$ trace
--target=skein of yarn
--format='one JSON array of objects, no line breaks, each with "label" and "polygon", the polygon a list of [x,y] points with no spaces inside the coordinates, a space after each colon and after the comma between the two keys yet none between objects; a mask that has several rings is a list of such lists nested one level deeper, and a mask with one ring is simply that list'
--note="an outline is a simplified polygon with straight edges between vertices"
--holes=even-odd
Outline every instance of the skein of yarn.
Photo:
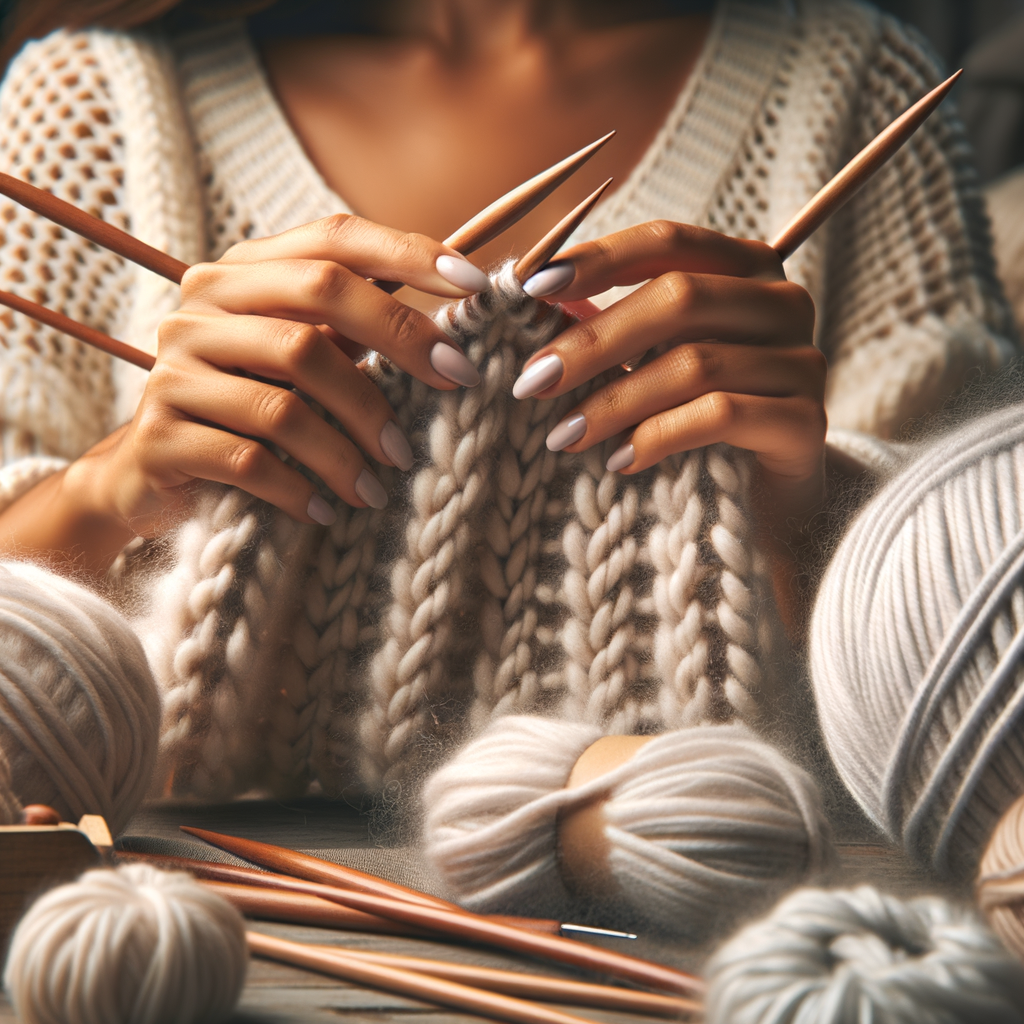
[{"label": "skein of yarn", "polygon": [[601,799],[610,900],[649,925],[696,940],[719,928],[737,912],[749,912],[821,869],[830,845],[817,791],[811,778],[742,725],[707,725],[654,736],[621,765],[577,787],[564,788],[576,761],[603,733],[596,727],[530,716],[513,716],[496,721],[428,781],[423,791],[425,851],[428,861],[462,903],[478,911],[521,906],[557,907],[569,901],[574,879],[563,878],[558,849],[558,821],[574,810]]},{"label": "skein of yarn", "polygon": [[913,856],[941,872],[963,877],[973,873],[983,846],[1001,814],[1024,789],[1024,658],[1024,405],[1018,404],[975,420],[931,444],[865,507],[832,559],[818,594],[810,631],[810,664],[823,734],[840,776],[870,817]]},{"label": "skein of yarn", "polygon": [[53,889],[38,899],[21,920],[12,938],[3,981],[19,1018],[27,1024],[217,1024],[232,1011],[244,982],[247,960],[244,923],[235,908],[184,873],[159,871],[147,865],[136,864],[86,872],[78,881]]},{"label": "skein of yarn", "polygon": [[1024,796],[1015,802],[1000,820],[989,842],[981,861],[977,886],[978,902],[990,925],[1006,946],[1019,960],[1024,961]]},{"label": "skein of yarn", "polygon": [[870,1022],[904,1024],[1020,1024],[1024,1019],[1024,971],[973,912],[932,896],[905,902],[865,886],[849,891],[800,890],[786,897],[766,918],[746,926],[716,953],[707,966],[706,1024],[864,1024]]},{"label": "skein of yarn", "polygon": [[76,821],[85,813],[101,814],[116,834],[127,822],[147,791],[156,756],[160,713],[159,697],[142,648],[127,621],[106,601],[78,584],[29,563],[0,562],[0,745],[9,763],[12,795],[25,804],[39,803],[53,806],[65,820]]}]

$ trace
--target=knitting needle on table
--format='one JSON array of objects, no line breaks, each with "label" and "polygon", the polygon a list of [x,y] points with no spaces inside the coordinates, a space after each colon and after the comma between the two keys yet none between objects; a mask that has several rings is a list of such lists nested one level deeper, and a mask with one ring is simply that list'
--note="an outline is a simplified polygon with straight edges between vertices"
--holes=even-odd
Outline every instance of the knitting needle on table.
[{"label": "knitting needle on table", "polygon": [[343,951],[318,948],[250,931],[245,934],[250,951],[257,956],[280,961],[438,1005],[466,1011],[492,1019],[519,1024],[588,1024],[584,1019],[526,1001],[419,973],[371,963],[347,956]]},{"label": "knitting needle on table", "polygon": [[[246,873],[229,880],[240,881],[244,878],[248,884],[267,885],[270,878],[278,887],[329,898],[328,890],[360,891],[425,906],[465,913],[464,909],[453,903],[355,869],[274,845],[181,825],[181,830],[242,859],[258,865],[266,870],[260,872],[236,867],[231,870]],[[589,926],[563,923],[554,920],[495,915],[484,915],[498,923],[553,935],[569,932],[635,940],[636,934]],[[182,869],[188,870],[189,860],[181,859]],[[308,886],[316,886],[315,892]]]},{"label": "knitting needle on table", "polygon": [[[642,985],[684,995],[703,993],[703,982],[690,974],[620,953],[558,937],[509,926],[459,908],[449,909],[433,896],[434,905],[370,893],[362,891],[336,889],[329,898],[352,908],[457,938],[514,951],[629,980]],[[308,855],[267,844],[188,827],[181,828],[187,832],[258,865],[315,881],[342,877],[333,873],[353,871]],[[394,886],[377,878],[377,886]],[[403,894],[416,891],[398,887]]]}]

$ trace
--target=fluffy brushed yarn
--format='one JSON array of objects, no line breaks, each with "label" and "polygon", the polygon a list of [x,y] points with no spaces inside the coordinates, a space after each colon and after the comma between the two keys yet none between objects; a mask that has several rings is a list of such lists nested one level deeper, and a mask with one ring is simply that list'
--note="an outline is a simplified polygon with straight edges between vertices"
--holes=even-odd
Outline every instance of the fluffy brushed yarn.
[{"label": "fluffy brushed yarn", "polygon": [[1024,791],[1024,734],[1021,730],[1024,693],[1024,405],[1015,405],[981,418],[942,437],[892,480],[861,513],[831,562],[818,595],[810,635],[811,668],[823,733],[840,775],[870,817],[914,856],[941,871],[963,876],[973,871],[983,846],[1003,811]]},{"label": "fluffy brushed yarn", "polygon": [[244,923],[235,908],[184,873],[159,871],[145,864],[87,871],[78,881],[48,891],[31,906],[13,933],[3,981],[20,1020],[28,1024],[216,1024],[231,1013],[244,983],[247,961]]},{"label": "fluffy brushed yarn", "polygon": [[766,918],[744,928],[717,952],[707,966],[706,1024],[957,1024],[1020,1024],[1024,1017],[1024,971],[972,911],[931,896],[904,902],[865,886],[849,891],[800,890],[785,898]]},{"label": "fluffy brushed yarn", "polygon": [[598,728],[524,715],[498,720],[432,777],[424,789],[426,857],[463,904],[478,910],[534,904],[550,907],[565,903],[569,896],[557,853],[558,816],[597,799],[603,800],[604,834],[609,846],[607,869],[617,901],[648,924],[697,940],[741,913],[756,911],[788,888],[817,874],[829,852],[828,831],[815,785],[808,775],[741,725],[711,725],[673,731],[649,740],[623,765],[575,789],[564,789],[576,759],[602,734]]},{"label": "fluffy brushed yarn", "polygon": [[142,647],[126,620],[108,603],[86,588],[29,563],[7,562],[0,564],[0,743],[10,767],[12,792],[23,804],[38,803],[54,806],[65,820],[76,821],[85,813],[104,815],[114,834],[122,828],[145,795],[154,766],[160,719],[160,702]]}]

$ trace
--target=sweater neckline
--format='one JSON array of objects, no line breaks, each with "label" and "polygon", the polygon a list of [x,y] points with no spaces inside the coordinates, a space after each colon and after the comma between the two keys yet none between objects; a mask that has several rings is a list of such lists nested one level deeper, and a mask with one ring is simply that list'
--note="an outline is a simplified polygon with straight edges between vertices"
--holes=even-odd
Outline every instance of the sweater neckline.
[{"label": "sweater neckline", "polygon": [[[580,242],[660,215],[692,223],[704,223],[715,188],[732,165],[743,138],[775,74],[780,50],[777,37],[788,20],[785,0],[724,1],[718,4],[703,48],[658,133],[620,187],[603,201],[572,238]],[[243,23],[239,21],[175,39],[184,95],[196,134],[229,195],[245,198],[256,236],[275,234],[311,220],[337,213],[355,213],[346,200],[329,186],[308,155],[276,97],[262,61]],[[271,180],[257,186],[252,162],[260,155]]]}]

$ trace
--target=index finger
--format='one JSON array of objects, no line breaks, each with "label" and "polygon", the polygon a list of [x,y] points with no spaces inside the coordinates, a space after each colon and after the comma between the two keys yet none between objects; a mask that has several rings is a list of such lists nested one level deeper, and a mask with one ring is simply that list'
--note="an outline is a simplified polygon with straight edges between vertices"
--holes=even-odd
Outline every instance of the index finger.
[{"label": "index finger", "polygon": [[[616,286],[634,285],[673,271],[689,273],[772,280],[785,280],[780,256],[768,244],[754,240],[734,238],[705,228],[663,220],[644,223],[573,247],[557,256],[524,285],[529,294],[559,301],[570,301],[591,297]],[[544,275],[557,289],[544,289]]]}]

